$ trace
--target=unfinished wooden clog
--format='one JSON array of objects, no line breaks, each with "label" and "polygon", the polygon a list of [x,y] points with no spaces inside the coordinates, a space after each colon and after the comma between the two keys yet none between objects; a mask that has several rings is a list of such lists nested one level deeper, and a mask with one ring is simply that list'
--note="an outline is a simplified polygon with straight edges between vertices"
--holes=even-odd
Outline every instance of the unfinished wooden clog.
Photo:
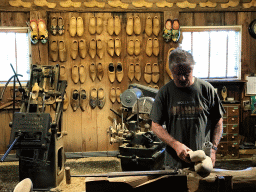
[{"label": "unfinished wooden clog", "polygon": [[77,22],[76,17],[72,16],[74,17],[71,17],[69,25],[69,32],[71,37],[74,37],[76,35],[77,31]]},{"label": "unfinished wooden clog", "polygon": [[59,40],[58,42],[59,54],[59,58],[60,62],[63,62],[67,61],[67,52],[65,42],[64,40]]},{"label": "unfinished wooden clog", "polygon": [[58,59],[58,53],[59,51],[58,46],[58,42],[56,40],[52,40],[50,43],[50,47],[49,45],[50,49],[50,57],[52,61],[56,62]]},{"label": "unfinished wooden clog", "polygon": [[76,84],[79,82],[79,69],[77,65],[73,65],[71,71],[72,69],[71,77],[73,82]]},{"label": "unfinished wooden clog", "polygon": [[128,43],[127,49],[127,53],[131,56],[134,54],[134,45],[135,47],[133,39],[130,39]]},{"label": "unfinished wooden clog", "polygon": [[94,82],[96,78],[96,65],[93,63],[91,63],[89,69],[89,75],[92,81]]},{"label": "unfinished wooden clog", "polygon": [[191,151],[193,150],[189,151],[188,153],[190,157],[191,162],[196,162],[203,161],[206,157],[206,155],[204,151],[203,150]]},{"label": "unfinished wooden clog", "polygon": [[108,18],[107,31],[109,35],[113,35],[114,31],[114,21],[113,17],[110,17]]},{"label": "unfinished wooden clog", "polygon": [[85,71],[85,67],[82,63],[79,67],[79,79],[81,84],[83,84],[85,81],[86,75]]},{"label": "unfinished wooden clog", "polygon": [[128,17],[127,20],[126,31],[127,35],[132,35],[133,33],[134,28],[133,21],[133,17]]},{"label": "unfinished wooden clog", "polygon": [[86,43],[85,39],[80,39],[78,44],[79,50],[79,56],[84,59],[85,58],[87,54],[87,52],[86,48],[87,50]]},{"label": "unfinished wooden clog", "polygon": [[96,33],[96,18],[93,16],[94,17],[90,17],[89,22],[89,32],[92,36],[93,35]]},{"label": "unfinished wooden clog", "polygon": [[82,111],[85,111],[88,105],[89,101],[88,96],[87,98],[87,94],[85,90],[86,89],[80,88],[80,95],[79,93],[80,97],[80,101],[79,104]]},{"label": "unfinished wooden clog", "polygon": [[114,27],[114,31],[116,35],[119,35],[121,31],[121,21],[119,17],[120,16],[115,16],[115,21],[114,22],[115,26]]},{"label": "unfinished wooden clog", "polygon": [[135,16],[134,21],[134,32],[136,35],[140,35],[141,31],[141,21],[139,16],[137,16],[139,15]]},{"label": "unfinished wooden clog", "polygon": [[96,55],[96,40],[95,39],[91,39],[89,46],[89,55],[90,55],[92,59],[94,59]]},{"label": "unfinished wooden clog", "polygon": [[83,34],[84,32],[84,27],[83,18],[81,17],[77,17],[77,34],[80,38]]}]

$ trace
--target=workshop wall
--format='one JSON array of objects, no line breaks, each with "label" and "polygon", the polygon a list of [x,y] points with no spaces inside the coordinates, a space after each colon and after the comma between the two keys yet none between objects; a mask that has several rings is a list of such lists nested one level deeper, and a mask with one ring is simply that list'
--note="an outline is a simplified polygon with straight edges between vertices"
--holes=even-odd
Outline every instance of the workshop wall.
[{"label": "workshop wall", "polygon": [[[146,43],[149,37],[145,34],[145,21],[148,16],[152,17],[157,16],[160,20],[162,31],[165,20],[169,18],[171,19],[178,18],[182,26],[196,26],[243,25],[242,48],[242,77],[247,73],[255,72],[255,56],[256,49],[255,40],[251,38],[247,32],[249,23],[255,18],[256,14],[253,7],[249,10],[244,8],[242,4],[231,7],[223,8],[220,3],[229,3],[226,1],[218,2],[215,7],[204,6],[203,8],[201,4],[190,2],[189,5],[183,2],[183,6],[177,2],[172,5],[168,4],[162,8],[155,3],[159,1],[149,1],[153,7],[139,7],[134,5],[129,1],[121,1],[125,4],[130,5],[126,8],[118,7],[106,3],[104,8],[96,7],[91,8],[83,4],[79,7],[72,6],[68,7],[64,7],[57,1],[50,1],[56,5],[53,9],[52,4],[44,5],[35,4],[38,1],[25,1],[30,4],[14,6],[8,1],[0,1],[1,21],[1,26],[24,26],[32,19],[44,19],[47,24],[49,35],[49,40],[47,44],[38,43],[32,46],[32,64],[49,65],[62,65],[67,74],[66,79],[68,83],[67,91],[67,95],[70,101],[72,89],[80,90],[82,88],[86,90],[88,100],[92,88],[103,88],[106,100],[105,106],[101,110],[97,107],[93,110],[89,104],[84,112],[80,108],[74,112],[70,105],[63,115],[63,131],[67,131],[68,134],[65,138],[65,145],[64,147],[66,152],[111,151],[119,149],[117,144],[110,145],[107,133],[108,128],[112,125],[112,120],[117,117],[109,110],[112,108],[117,110],[122,106],[117,101],[113,104],[109,99],[109,95],[111,87],[120,87],[121,91],[125,91],[130,83],[138,83],[152,86],[156,85],[160,87],[170,80],[165,68],[168,49],[177,47],[178,43],[164,43],[161,31],[158,36],[152,34],[151,38],[158,38],[160,47],[160,52],[158,56],[147,56],[146,51]],[[0,110],[0,153],[0,154],[5,152],[9,143],[10,129],[8,125],[12,118],[12,111],[4,110]],[[143,76],[146,63],[158,63],[160,68],[160,78],[158,82],[147,84]],[[53,61],[51,57],[51,43],[54,41],[58,42],[61,40],[65,42],[67,57],[66,61],[62,62],[58,59],[57,61]],[[111,84],[108,77],[108,67],[109,63],[117,64],[119,61],[123,66],[124,77],[120,83],[116,80]],[[76,35],[72,38],[69,32],[70,19],[73,17],[83,17],[84,27],[84,32],[82,36]],[[126,30],[127,18],[136,16],[140,17],[142,32],[138,35],[134,34],[130,36],[126,34]],[[85,58],[82,58],[78,55],[75,60],[71,58],[71,50],[75,40],[79,42],[82,38],[85,40],[87,47],[87,54]],[[93,59],[89,54],[89,42],[93,39],[97,40],[102,39],[104,56],[101,60],[97,55]],[[63,18],[65,30],[63,35],[55,35],[50,34],[51,18],[60,16]],[[86,78],[84,83],[73,83],[71,76],[71,70],[73,66],[79,66],[84,64],[86,73]],[[121,21],[121,33],[117,35],[110,35],[107,31],[108,18],[118,16]],[[114,39],[119,38],[121,42],[122,47],[120,56],[110,56],[107,51],[107,45],[110,38]],[[99,34],[89,34],[89,19],[94,16],[95,18],[100,17],[103,19],[103,31]],[[104,75],[101,81],[97,78],[93,82],[89,74],[89,67],[92,63],[96,64],[101,63],[104,70]],[[130,81],[128,77],[128,68],[131,63],[139,63],[141,68],[142,74],[141,79]],[[131,38],[135,41],[137,38],[141,43],[141,53],[136,56],[134,55],[130,56],[127,52],[127,45]],[[51,114],[55,114],[52,108],[47,109]],[[7,94],[2,102],[6,102],[8,97]]]}]

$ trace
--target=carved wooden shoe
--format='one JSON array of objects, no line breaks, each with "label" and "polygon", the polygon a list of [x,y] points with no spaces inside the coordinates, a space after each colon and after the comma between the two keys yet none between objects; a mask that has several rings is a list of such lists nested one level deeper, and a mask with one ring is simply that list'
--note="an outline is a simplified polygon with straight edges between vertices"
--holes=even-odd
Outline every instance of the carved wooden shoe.
[{"label": "carved wooden shoe", "polygon": [[139,81],[140,81],[141,75],[141,68],[139,63],[136,63],[135,66],[135,75],[134,75],[136,80]]},{"label": "carved wooden shoe", "polygon": [[121,63],[117,63],[116,72],[116,77],[118,82],[121,82],[123,78],[123,67]]},{"label": "carved wooden shoe", "polygon": [[85,111],[89,103],[89,98],[88,100],[87,94],[85,90],[86,89],[81,88],[80,91],[80,107],[82,111]]},{"label": "carved wooden shoe", "polygon": [[159,35],[160,29],[160,22],[158,16],[154,16],[153,21],[153,34],[157,37]]},{"label": "carved wooden shoe", "polygon": [[76,111],[79,107],[80,103],[79,105],[79,91],[76,89],[71,89],[71,96],[70,103],[73,110],[74,111]]},{"label": "carved wooden shoe", "polygon": [[120,87],[116,87],[116,99],[118,103],[121,103],[120,94],[121,96],[121,91]]},{"label": "carved wooden shoe", "polygon": [[86,48],[87,50],[86,43],[85,39],[80,39],[78,44],[79,50],[79,56],[84,59],[86,57],[87,53]]},{"label": "carved wooden shoe", "polygon": [[56,40],[52,40],[50,43],[50,56],[51,60],[55,62],[56,61],[58,60],[58,50],[59,52],[58,48],[58,44]]},{"label": "carved wooden shoe", "polygon": [[77,40],[73,40],[72,44],[71,45],[71,50],[70,54],[72,59],[75,60],[77,58],[78,54],[78,41]]},{"label": "carved wooden shoe", "polygon": [[98,63],[97,66],[97,76],[100,81],[101,81],[104,75],[104,71],[103,66],[101,63]]},{"label": "carved wooden shoe", "polygon": [[116,91],[115,87],[111,87],[110,92],[110,93],[109,97],[111,102],[114,103],[115,103],[116,99]]},{"label": "carved wooden shoe", "polygon": [[105,96],[105,94],[103,88],[99,88],[98,91],[98,106],[101,110],[103,108],[105,104],[105,99],[106,101]]},{"label": "carved wooden shoe", "polygon": [[72,73],[71,77],[73,81],[75,84],[78,83],[79,79],[79,70],[77,65],[73,65],[72,68]]},{"label": "carved wooden shoe", "polygon": [[103,29],[103,22],[102,17],[97,17],[97,23],[96,28],[96,32],[98,35],[102,33]]},{"label": "carved wooden shoe", "polygon": [[111,38],[108,40],[108,44],[107,51],[110,56],[113,57],[114,53],[114,40],[115,39]]},{"label": "carved wooden shoe", "polygon": [[90,55],[92,59],[94,59],[96,55],[96,40],[95,39],[91,39],[89,46],[89,55]]},{"label": "carved wooden shoe", "polygon": [[47,43],[48,39],[48,33],[45,21],[43,19],[39,19],[38,24],[39,38],[43,44]]},{"label": "carved wooden shoe", "polygon": [[144,78],[147,83],[150,83],[152,78],[152,68],[150,63],[147,63],[145,66],[144,74]]},{"label": "carved wooden shoe", "polygon": [[58,19],[58,33],[59,35],[63,35],[65,30],[63,29],[65,29],[64,26],[64,21],[63,17],[59,16]]},{"label": "carved wooden shoe", "polygon": [[134,45],[134,53],[137,57],[140,53],[141,51],[141,45],[139,40],[137,39],[136,38]]},{"label": "carved wooden shoe", "polygon": [[115,41],[115,52],[117,56],[120,56],[121,52],[121,40],[118,38],[116,38]]},{"label": "carved wooden shoe", "polygon": [[133,25],[133,17],[129,17],[128,19],[127,17],[127,22],[126,31],[127,35],[132,35],[133,33],[134,28]]},{"label": "carved wooden shoe", "polygon": [[141,21],[139,16],[135,16],[134,21],[134,32],[136,35],[140,35],[141,33]]},{"label": "carved wooden shoe", "polygon": [[98,39],[97,42],[97,51],[96,51],[99,58],[102,59],[104,55],[103,44],[102,40],[100,39]]},{"label": "carved wooden shoe", "polygon": [[50,28],[52,35],[56,35],[58,31],[58,22],[57,17],[52,17],[51,20],[51,30]]},{"label": "carved wooden shoe", "polygon": [[154,63],[152,66],[152,82],[157,83],[158,83],[160,75],[159,63],[158,65],[158,63]]},{"label": "carved wooden shoe", "polygon": [[131,57],[134,53],[134,47],[135,45],[133,39],[130,39],[128,43],[127,50],[127,52]]},{"label": "carved wooden shoe", "polygon": [[67,61],[67,53],[66,46],[64,40],[59,40],[58,44],[59,52],[59,59],[62,63],[63,62]]},{"label": "carved wooden shoe", "polygon": [[159,42],[158,38],[154,38],[153,41],[153,54],[156,56],[160,55],[159,54]]},{"label": "carved wooden shoe", "polygon": [[174,42],[178,42],[180,37],[180,29],[179,20],[178,19],[174,19],[173,22],[172,37],[172,41]]},{"label": "carved wooden shoe", "polygon": [[108,67],[108,76],[111,83],[113,83],[115,80],[115,67],[113,63],[110,63]]},{"label": "carved wooden shoe", "polygon": [[76,35],[77,31],[77,22],[76,17],[71,17],[69,25],[69,32],[71,37],[74,37]]},{"label": "carved wooden shoe", "polygon": [[84,25],[82,17],[77,17],[77,27],[76,25],[77,29],[77,34],[79,37],[83,35],[84,31]]},{"label": "carved wooden shoe", "polygon": [[114,21],[113,17],[110,17],[108,18],[107,31],[110,36],[113,35],[114,31]]},{"label": "carved wooden shoe", "polygon": [[69,99],[66,93],[64,95],[63,108],[63,110],[66,111],[69,105]]},{"label": "carved wooden shoe", "polygon": [[95,81],[96,77],[96,67],[94,63],[91,63],[89,69],[89,75],[93,82]]},{"label": "carved wooden shoe", "polygon": [[152,38],[148,38],[146,45],[146,53],[149,57],[152,56],[153,48],[153,43]]},{"label": "carved wooden shoe", "polygon": [[152,34],[152,25],[153,25],[151,16],[148,16],[146,19],[145,33],[146,33],[149,38]]},{"label": "carved wooden shoe", "polygon": [[135,74],[135,67],[133,63],[131,63],[128,68],[128,77],[130,80],[131,82],[134,78]]},{"label": "carved wooden shoe", "polygon": [[114,20],[115,26],[114,27],[114,31],[116,35],[119,35],[121,31],[121,21],[119,17],[120,16],[115,16],[115,22]]},{"label": "carved wooden shoe", "polygon": [[94,17],[90,17],[89,22],[89,32],[92,36],[93,35],[96,33],[96,18],[93,16]]},{"label": "carved wooden shoe", "polygon": [[90,101],[89,102],[92,109],[94,109],[97,105],[98,101],[97,96],[98,98],[97,93],[97,89],[96,88],[92,88],[90,94]]},{"label": "carved wooden shoe", "polygon": [[209,175],[213,169],[213,166],[211,158],[209,156],[205,156],[207,157],[203,160],[195,163],[194,168],[197,173],[200,173],[204,175],[205,176]]},{"label": "carved wooden shoe", "polygon": [[59,80],[67,80],[67,76],[66,69],[64,65],[61,65],[60,68],[60,73]]},{"label": "carved wooden shoe", "polygon": [[34,19],[30,21],[30,25],[31,29],[30,36],[32,44],[36,44],[38,43],[39,35],[37,21]]},{"label": "carved wooden shoe", "polygon": [[17,184],[14,189],[13,192],[33,192],[33,184],[31,180],[32,179],[27,178],[25,179],[24,179]]},{"label": "carved wooden shoe", "polygon": [[85,71],[85,66],[81,64],[79,67],[79,79],[82,85],[85,81],[86,76]]},{"label": "carved wooden shoe", "polygon": [[198,150],[196,151],[189,151],[188,153],[190,157],[191,162],[199,162],[200,160],[200,162],[204,160],[206,157],[206,155],[204,151],[202,150]]}]

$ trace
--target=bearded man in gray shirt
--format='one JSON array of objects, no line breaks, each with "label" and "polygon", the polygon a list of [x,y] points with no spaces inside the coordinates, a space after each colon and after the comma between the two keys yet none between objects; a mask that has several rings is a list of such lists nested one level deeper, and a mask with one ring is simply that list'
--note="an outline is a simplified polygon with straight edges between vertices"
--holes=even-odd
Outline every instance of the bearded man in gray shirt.
[{"label": "bearded man in gray shirt", "polygon": [[[174,78],[160,89],[155,99],[150,115],[152,122],[152,130],[166,145],[166,166],[173,168],[182,168],[192,166],[189,157],[188,151],[192,150],[194,151],[202,149],[204,143],[210,141],[213,145],[210,156],[214,167],[215,164],[217,147],[221,138],[223,130],[223,121],[222,117],[225,111],[217,94],[212,85],[209,83],[193,76],[193,70],[195,63],[191,54],[181,49],[174,49],[169,56],[169,66]],[[166,129],[161,125],[166,124]]]}]

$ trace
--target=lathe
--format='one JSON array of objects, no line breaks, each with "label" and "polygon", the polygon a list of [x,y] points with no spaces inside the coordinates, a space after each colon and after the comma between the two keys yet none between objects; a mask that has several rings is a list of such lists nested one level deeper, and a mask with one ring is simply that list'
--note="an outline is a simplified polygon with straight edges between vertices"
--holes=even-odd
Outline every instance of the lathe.
[{"label": "lathe", "polygon": [[138,84],[131,84],[126,91],[123,92],[120,97],[122,106],[120,109],[121,113],[111,109],[121,120],[119,124],[116,118],[113,121],[113,125],[109,127],[108,131],[110,143],[121,143],[118,156],[121,160],[122,170],[127,171],[132,171],[157,170],[163,168],[165,147],[163,142],[159,140],[157,136],[150,130],[151,126],[151,121],[149,117],[153,102],[158,90],[154,88],[152,88]]},{"label": "lathe", "polygon": [[[57,186],[58,186],[64,177],[64,163],[65,159],[64,155],[63,140],[64,133],[61,126],[63,107],[64,96],[67,83],[68,82],[59,80],[59,65],[52,66],[32,65],[30,76],[30,80],[25,88],[21,87],[19,89],[22,93],[22,103],[20,111],[14,113],[13,120],[10,124],[11,129],[10,144],[8,149],[1,159],[1,162],[5,160],[11,150],[16,150],[16,155],[19,159],[19,179],[22,180],[29,177],[32,181],[34,190],[48,190]],[[50,113],[45,112],[47,106],[51,105],[56,104],[56,109],[54,118]]]}]

